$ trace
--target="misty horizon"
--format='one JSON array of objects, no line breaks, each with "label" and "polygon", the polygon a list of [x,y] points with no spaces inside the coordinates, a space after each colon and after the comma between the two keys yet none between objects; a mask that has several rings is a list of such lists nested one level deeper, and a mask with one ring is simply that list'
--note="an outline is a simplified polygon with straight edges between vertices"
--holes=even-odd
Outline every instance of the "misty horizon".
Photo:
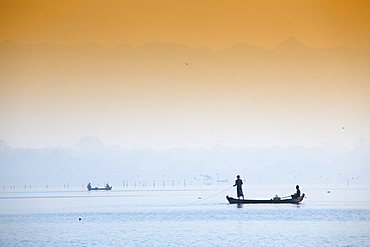
[{"label": "misty horizon", "polygon": [[84,137],[77,142],[74,148],[52,147],[39,149],[15,148],[9,147],[3,139],[0,143],[0,161],[3,165],[3,172],[0,176],[1,186],[5,188],[12,186],[19,188],[38,187],[38,188],[67,186],[74,187],[86,186],[87,182],[103,185],[104,181],[113,185],[116,189],[135,186],[142,187],[148,182],[148,187],[155,187],[156,182],[159,189],[166,183],[168,187],[181,187],[195,185],[199,186],[223,184],[231,184],[235,178],[236,174],[240,174],[247,184],[252,185],[281,184],[327,184],[333,186],[363,185],[370,182],[368,161],[370,153],[370,146],[365,144],[359,145],[352,148],[327,143],[320,147],[305,148],[298,146],[287,147],[275,146],[267,148],[256,147],[242,148],[235,148],[218,145],[208,149],[173,148],[166,150],[142,149],[124,149],[117,146],[107,145],[98,138],[94,137]]}]

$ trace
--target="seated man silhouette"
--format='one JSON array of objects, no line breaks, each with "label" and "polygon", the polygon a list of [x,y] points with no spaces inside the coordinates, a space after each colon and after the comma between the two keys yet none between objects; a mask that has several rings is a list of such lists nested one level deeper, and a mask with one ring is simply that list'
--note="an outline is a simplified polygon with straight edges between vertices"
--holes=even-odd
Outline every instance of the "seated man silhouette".
[{"label": "seated man silhouette", "polygon": [[290,196],[292,196],[292,199],[296,199],[296,198],[300,197],[301,191],[300,193],[299,185],[296,185],[296,193]]}]

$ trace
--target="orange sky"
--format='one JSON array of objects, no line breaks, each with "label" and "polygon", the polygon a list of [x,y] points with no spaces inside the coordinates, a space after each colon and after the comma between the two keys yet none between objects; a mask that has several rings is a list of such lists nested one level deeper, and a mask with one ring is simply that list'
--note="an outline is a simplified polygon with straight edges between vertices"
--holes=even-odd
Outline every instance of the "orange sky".
[{"label": "orange sky", "polygon": [[[370,93],[369,50],[340,48],[334,49],[313,49],[306,46],[320,48],[344,46],[370,50],[370,1],[284,0],[227,0],[186,1],[174,0],[160,1],[86,0],[0,0],[0,119],[0,137],[14,147],[72,146],[83,136],[94,136],[102,139],[105,143],[130,148],[212,147],[216,143],[235,147],[285,145],[317,146],[327,142],[355,145],[370,141]],[[109,49],[91,45],[68,47],[92,42],[108,47],[124,43],[139,48],[121,47]],[[186,45],[192,48],[206,46],[216,50],[228,48],[221,52],[213,52],[209,49],[194,49],[172,44],[144,43],[150,41]],[[24,45],[44,43],[36,46],[19,46],[11,42],[1,42],[7,39]],[[240,42],[272,50],[268,51],[245,45],[234,46]],[[66,46],[49,45],[45,43],[61,44]],[[283,45],[275,49],[284,40]]]},{"label": "orange sky", "polygon": [[110,47],[123,43],[136,46],[148,41],[171,42],[188,45],[192,47],[208,46],[215,50],[231,46],[240,43],[247,43],[270,49],[274,49],[280,42],[290,36],[294,36],[306,45],[314,47],[350,46],[357,48],[370,48],[370,1],[364,0],[349,1],[345,0],[330,1],[326,0],[285,0],[281,1],[271,0],[260,1],[236,0],[210,0],[200,1],[188,0],[184,1],[162,0],[134,0],[130,1],[116,0],[103,1],[99,0],[0,0],[0,40],[10,39],[21,44],[28,44],[44,42],[68,45],[74,45],[89,42],[93,42]]}]

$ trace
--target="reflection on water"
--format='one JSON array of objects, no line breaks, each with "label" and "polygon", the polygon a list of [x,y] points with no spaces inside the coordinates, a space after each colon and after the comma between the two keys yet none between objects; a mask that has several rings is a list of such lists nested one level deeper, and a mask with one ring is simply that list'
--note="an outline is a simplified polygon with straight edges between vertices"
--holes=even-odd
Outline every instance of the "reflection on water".
[{"label": "reflection on water", "polygon": [[[79,190],[61,191],[8,191],[0,192],[0,246],[152,246],[221,246],[225,245],[238,246],[242,245],[255,246],[284,246],[299,242],[304,246],[370,246],[370,190],[332,190],[329,194],[326,190],[308,189],[304,191],[307,195],[302,204],[235,204],[228,204],[225,198],[226,194],[234,195],[234,189],[218,195],[222,188],[188,190],[120,190],[87,192]],[[266,197],[271,194],[271,190],[252,191],[247,188],[245,192],[249,197]],[[291,193],[283,190],[280,194]]]}]

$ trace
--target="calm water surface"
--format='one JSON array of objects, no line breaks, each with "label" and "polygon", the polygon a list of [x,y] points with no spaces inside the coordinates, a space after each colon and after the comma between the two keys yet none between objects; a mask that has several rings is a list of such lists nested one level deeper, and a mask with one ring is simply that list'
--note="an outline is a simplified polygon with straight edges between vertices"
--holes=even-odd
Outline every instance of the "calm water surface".
[{"label": "calm water surface", "polygon": [[[82,189],[6,190],[0,191],[0,246],[370,246],[370,190],[365,188],[331,189],[329,194],[327,189],[318,189],[314,186],[300,189],[308,196],[300,205],[283,204],[235,205],[228,204],[225,198],[227,194],[235,196],[235,189],[218,186],[210,187],[166,190],[156,189],[115,189],[111,191],[86,191]],[[253,187],[245,188],[246,198],[271,198],[277,193],[281,195],[288,195],[294,191],[275,185],[273,190]]]}]

